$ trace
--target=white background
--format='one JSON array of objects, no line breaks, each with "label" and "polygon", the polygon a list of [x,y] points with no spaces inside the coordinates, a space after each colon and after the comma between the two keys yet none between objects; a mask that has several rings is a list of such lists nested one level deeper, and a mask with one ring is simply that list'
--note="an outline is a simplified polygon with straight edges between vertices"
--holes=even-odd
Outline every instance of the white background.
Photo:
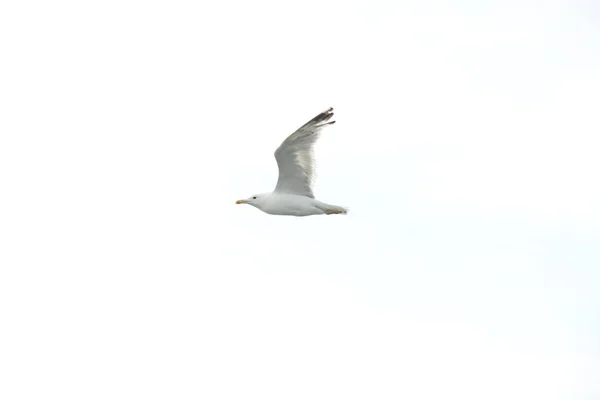
[{"label": "white background", "polygon": [[[319,1],[281,2],[125,1],[5,1],[0,7],[0,399],[499,399],[590,400],[600,398],[600,156],[600,7],[593,1]],[[287,135],[318,113],[332,105],[337,123],[326,129],[318,146],[317,199],[350,208],[347,216],[274,217],[234,201],[273,188],[278,174],[272,152]]]}]

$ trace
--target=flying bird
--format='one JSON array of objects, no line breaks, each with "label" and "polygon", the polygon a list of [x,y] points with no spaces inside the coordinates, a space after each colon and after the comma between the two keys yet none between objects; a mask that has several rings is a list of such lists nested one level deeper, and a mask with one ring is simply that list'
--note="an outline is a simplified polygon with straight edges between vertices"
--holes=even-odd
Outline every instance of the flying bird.
[{"label": "flying bird", "polygon": [[314,145],[318,139],[324,127],[336,123],[330,120],[334,114],[333,107],[329,109],[319,114],[288,136],[274,152],[279,171],[278,181],[273,192],[256,194],[246,199],[236,201],[236,204],[249,204],[268,214],[277,215],[303,216],[318,215],[345,214],[349,211],[344,207],[328,204],[315,199],[312,188],[315,175],[315,163],[313,151]]}]

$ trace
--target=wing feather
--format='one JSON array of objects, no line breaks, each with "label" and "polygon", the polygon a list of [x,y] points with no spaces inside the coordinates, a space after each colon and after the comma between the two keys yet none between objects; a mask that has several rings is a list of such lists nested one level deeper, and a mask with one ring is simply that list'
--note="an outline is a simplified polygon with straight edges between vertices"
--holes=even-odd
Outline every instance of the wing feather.
[{"label": "wing feather", "polygon": [[316,116],[287,137],[276,150],[274,154],[278,165],[279,175],[275,190],[277,192],[301,195],[314,198],[312,187],[314,182],[316,165],[313,151],[314,146],[320,135],[322,128],[327,125],[335,123],[335,121],[329,121],[334,115],[332,107]]}]

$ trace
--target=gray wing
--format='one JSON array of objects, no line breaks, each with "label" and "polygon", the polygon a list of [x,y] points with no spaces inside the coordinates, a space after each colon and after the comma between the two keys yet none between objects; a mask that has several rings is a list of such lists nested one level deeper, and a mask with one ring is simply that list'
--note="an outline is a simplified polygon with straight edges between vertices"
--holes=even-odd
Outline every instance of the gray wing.
[{"label": "gray wing", "polygon": [[314,198],[312,187],[315,176],[315,163],[313,151],[313,147],[320,135],[322,128],[327,125],[335,123],[335,121],[328,122],[333,115],[333,107],[319,114],[305,124],[285,139],[277,149],[274,154],[279,168],[279,177],[275,188],[275,192],[294,194]]}]

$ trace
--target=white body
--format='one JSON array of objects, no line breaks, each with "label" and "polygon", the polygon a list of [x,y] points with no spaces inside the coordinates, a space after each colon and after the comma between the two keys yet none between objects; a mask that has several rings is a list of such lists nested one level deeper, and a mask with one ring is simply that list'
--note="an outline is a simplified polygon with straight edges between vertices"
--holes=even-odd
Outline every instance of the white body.
[{"label": "white body", "polygon": [[258,195],[257,198],[247,202],[249,204],[268,214],[277,215],[303,216],[329,214],[344,214],[348,211],[341,207],[327,204],[313,198],[299,195],[273,192]]}]

